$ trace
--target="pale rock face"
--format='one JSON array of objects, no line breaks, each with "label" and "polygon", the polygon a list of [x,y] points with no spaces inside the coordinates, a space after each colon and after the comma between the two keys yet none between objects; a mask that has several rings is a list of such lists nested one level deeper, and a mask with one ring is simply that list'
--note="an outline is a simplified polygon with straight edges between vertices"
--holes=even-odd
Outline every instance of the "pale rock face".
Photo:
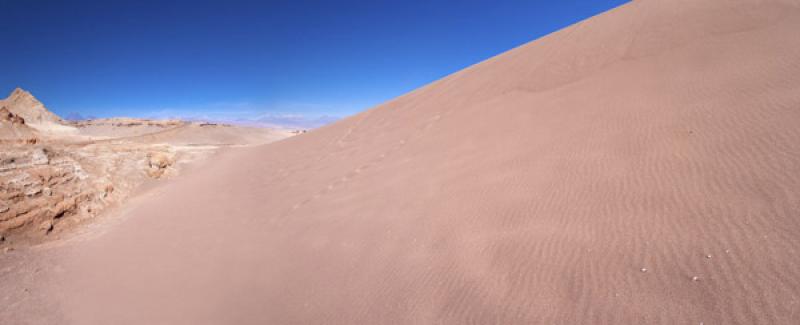
[{"label": "pale rock face", "polygon": [[73,135],[78,132],[76,128],[68,125],[59,117],[55,114],[49,111],[41,102],[28,92],[20,88],[16,88],[6,99],[0,101],[0,107],[5,106],[12,113],[24,119],[25,123],[32,131],[41,135],[58,138],[64,136]]},{"label": "pale rock face", "polygon": [[31,160],[33,164],[37,165],[41,165],[48,164],[49,162],[49,158],[45,149],[41,148],[35,150],[31,153],[32,158]]},{"label": "pale rock face", "polygon": [[0,122],[6,122],[15,125],[23,125],[26,123],[25,122],[24,118],[20,117],[17,115],[9,111],[7,107],[3,106],[0,110]]},{"label": "pale rock face", "polygon": [[106,184],[80,182],[82,168],[79,162],[62,152],[49,152],[43,148],[27,148],[23,146],[5,148],[0,157],[3,163],[0,173],[0,201],[8,208],[0,210],[0,232],[8,232],[34,224],[39,224],[41,229],[50,232],[57,226],[57,219],[68,213],[74,213],[79,205],[100,204],[102,190]]},{"label": "pale rock face", "polygon": [[20,88],[16,88],[3,102],[10,112],[23,118],[28,124],[51,123],[60,123],[63,121],[58,116],[51,112],[37,99],[30,93]]},{"label": "pale rock face", "polygon": [[36,131],[27,125],[24,118],[14,113],[7,108],[4,101],[0,100],[0,142],[36,142],[37,136]]},{"label": "pale rock face", "polygon": [[149,177],[155,178],[159,178],[165,174],[170,166],[174,164],[175,160],[174,155],[170,153],[166,152],[150,152],[148,155],[148,162],[149,168],[147,172]]}]

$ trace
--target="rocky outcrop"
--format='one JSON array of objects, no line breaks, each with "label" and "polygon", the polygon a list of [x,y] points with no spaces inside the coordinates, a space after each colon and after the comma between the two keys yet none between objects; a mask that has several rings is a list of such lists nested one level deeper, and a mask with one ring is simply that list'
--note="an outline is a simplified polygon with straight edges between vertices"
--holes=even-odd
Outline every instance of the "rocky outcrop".
[{"label": "rocky outcrop", "polygon": [[91,215],[92,210],[99,211],[103,204],[103,201],[113,189],[110,183],[97,179],[92,179],[79,162],[63,152],[54,151],[44,147],[18,147],[5,149],[0,154],[0,234],[7,236],[24,232],[28,229],[39,229],[38,233],[25,234],[27,237],[45,235],[54,230],[65,216],[82,214]]},{"label": "rocky outcrop", "polygon": [[[58,134],[59,129],[66,128],[76,129],[47,110],[45,106],[28,92],[18,88],[7,98],[0,101],[0,236],[9,240],[3,241],[7,246],[9,242],[37,242],[74,224],[93,217],[109,205],[122,200],[137,186],[149,178],[161,178],[169,175],[175,162],[175,155],[167,146],[120,141],[101,142],[65,141]],[[159,129],[182,125],[182,121],[161,121],[119,118],[87,122],[117,128],[144,126]],[[46,141],[37,144],[38,135],[46,137]],[[36,128],[29,127],[30,123],[37,123]]]},{"label": "rocky outcrop", "polygon": [[24,118],[21,117],[11,112],[4,106],[0,109],[0,122],[4,122],[8,123],[12,125],[24,125],[25,123]]},{"label": "rocky outcrop", "polygon": [[25,122],[25,119],[14,113],[4,106],[0,106],[0,143],[36,143],[37,137],[35,130],[28,127]]},{"label": "rocky outcrop", "polygon": [[156,178],[160,178],[167,172],[169,167],[175,163],[175,155],[169,152],[160,152],[156,151],[148,153],[148,164],[149,168],[147,172],[149,177]]},{"label": "rocky outcrop", "polygon": [[[74,226],[92,219],[110,206],[123,202],[139,186],[150,179],[166,178],[177,173],[179,163],[206,158],[221,145],[271,142],[283,136],[270,132],[258,132],[221,125],[195,123],[173,120],[156,120],[125,118],[100,119],[81,121],[62,121],[31,95],[18,88],[8,99],[0,100],[0,239],[0,250],[37,243],[59,237]],[[29,122],[33,120],[39,122],[34,129]],[[75,133],[63,133],[64,129],[73,129]]]},{"label": "rocky outcrop", "polygon": [[[93,217],[109,205],[122,200],[137,186],[149,178],[159,178],[169,175],[176,156],[168,147],[122,141],[101,143],[64,141],[58,135],[59,128],[71,128],[28,92],[18,88],[7,98],[0,101],[0,236],[9,240],[3,241],[7,246],[9,242],[37,242],[74,224]],[[107,119],[99,123],[108,123],[110,127],[139,126],[165,127],[180,125],[181,121],[158,121],[127,119]],[[40,143],[36,140],[41,136],[46,136],[47,140]],[[29,123],[38,123],[37,128],[30,127]]]},{"label": "rocky outcrop", "polygon": [[63,121],[58,116],[51,112],[37,99],[30,93],[20,88],[16,88],[8,97],[0,102],[0,106],[5,106],[12,113],[22,118],[29,124],[54,123],[59,124]]},{"label": "rocky outcrop", "polygon": [[36,242],[53,233],[94,217],[108,206],[124,199],[138,186],[149,178],[161,178],[171,175],[176,159],[175,154],[169,147],[128,143],[105,143],[74,146],[50,143],[46,145],[4,147],[0,155],[0,234],[17,242]]}]

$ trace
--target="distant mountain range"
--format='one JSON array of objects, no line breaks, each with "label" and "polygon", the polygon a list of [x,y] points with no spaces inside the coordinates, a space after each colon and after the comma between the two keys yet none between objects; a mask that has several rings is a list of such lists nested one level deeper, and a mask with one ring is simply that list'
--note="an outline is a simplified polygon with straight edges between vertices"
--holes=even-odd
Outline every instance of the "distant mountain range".
[{"label": "distant mountain range", "polygon": [[251,119],[241,118],[230,122],[238,124],[259,126],[266,127],[279,127],[288,128],[311,129],[323,126],[335,122],[341,118],[327,115],[317,116],[312,116],[289,114],[276,114],[274,115],[266,115]]}]

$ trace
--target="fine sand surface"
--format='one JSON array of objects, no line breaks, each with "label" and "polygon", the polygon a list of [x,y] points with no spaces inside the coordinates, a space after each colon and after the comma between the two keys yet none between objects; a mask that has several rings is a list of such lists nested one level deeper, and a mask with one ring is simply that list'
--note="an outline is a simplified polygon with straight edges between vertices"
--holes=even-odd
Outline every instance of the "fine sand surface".
[{"label": "fine sand surface", "polygon": [[800,41],[800,4],[796,1],[651,1],[633,2],[469,68],[378,107],[332,125],[265,146],[233,149],[138,201],[124,215],[124,221],[98,235],[56,246],[7,253],[1,280],[12,300],[0,314],[14,323],[147,324],[796,324],[800,316]]}]

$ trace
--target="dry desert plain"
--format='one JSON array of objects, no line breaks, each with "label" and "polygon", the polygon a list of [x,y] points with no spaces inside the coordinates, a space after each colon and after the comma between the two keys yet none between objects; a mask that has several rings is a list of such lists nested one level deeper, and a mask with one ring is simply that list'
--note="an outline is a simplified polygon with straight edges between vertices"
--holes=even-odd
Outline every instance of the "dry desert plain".
[{"label": "dry desert plain", "polygon": [[650,0],[629,3],[470,67],[396,99],[336,123],[270,144],[227,148],[134,197],[103,220],[76,227],[75,234],[0,254],[0,319],[9,324],[792,324],[800,319],[800,30],[800,2],[791,0],[740,1]]}]

